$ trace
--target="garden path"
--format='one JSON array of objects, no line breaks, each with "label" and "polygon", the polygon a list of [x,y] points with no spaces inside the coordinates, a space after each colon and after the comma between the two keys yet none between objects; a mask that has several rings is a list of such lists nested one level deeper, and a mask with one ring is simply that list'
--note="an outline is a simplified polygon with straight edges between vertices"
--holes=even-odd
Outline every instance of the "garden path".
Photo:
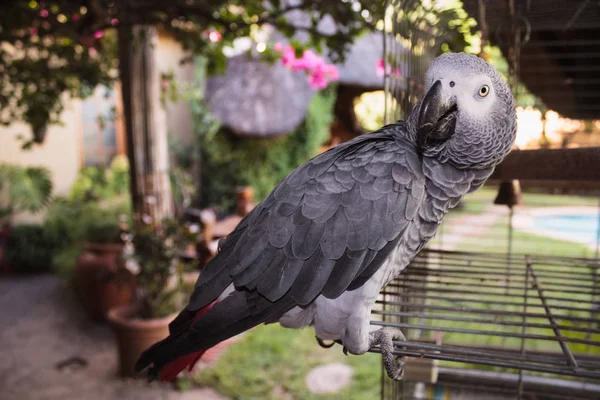
[{"label": "garden path", "polygon": [[[155,383],[149,384],[144,380],[121,379],[116,377],[117,357],[113,335],[105,324],[94,323],[85,315],[77,300],[71,296],[72,291],[61,286],[61,280],[50,274],[15,278],[0,278],[0,400],[131,400],[136,399],[159,400],[228,400],[210,389],[193,390],[181,393],[176,391],[169,385]],[[59,370],[55,365],[73,357],[79,357],[88,363],[84,367]]]}]

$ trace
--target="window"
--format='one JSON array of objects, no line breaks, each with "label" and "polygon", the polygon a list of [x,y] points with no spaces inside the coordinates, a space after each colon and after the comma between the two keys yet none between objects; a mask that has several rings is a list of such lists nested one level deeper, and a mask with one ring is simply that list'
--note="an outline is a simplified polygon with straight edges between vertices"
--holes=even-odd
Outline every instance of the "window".
[{"label": "window", "polygon": [[81,111],[82,121],[82,134],[81,147],[82,165],[108,166],[115,155],[120,154],[124,152],[122,141],[123,130],[121,127],[120,120],[116,117],[119,115],[117,97],[119,93],[118,89],[112,89],[105,86],[99,86],[92,96],[82,101]]}]

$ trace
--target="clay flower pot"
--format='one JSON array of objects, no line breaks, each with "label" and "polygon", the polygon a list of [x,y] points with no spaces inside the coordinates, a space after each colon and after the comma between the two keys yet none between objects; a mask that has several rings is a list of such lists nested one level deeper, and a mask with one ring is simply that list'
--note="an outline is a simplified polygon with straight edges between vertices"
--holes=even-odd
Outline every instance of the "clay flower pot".
[{"label": "clay flower pot", "polygon": [[87,243],[77,260],[75,272],[77,291],[84,307],[95,321],[105,321],[107,313],[111,308],[132,303],[135,299],[135,277],[127,270],[120,267],[118,261],[123,249],[123,244],[103,244]]},{"label": "clay flower pot", "polygon": [[151,319],[141,319],[136,317],[137,309],[136,305],[128,305],[114,308],[108,311],[107,318],[117,338],[119,359],[119,375],[126,377],[137,377],[134,368],[135,364],[142,352],[155,343],[165,338],[169,335],[168,325],[177,316],[177,312],[171,315],[163,318]]}]

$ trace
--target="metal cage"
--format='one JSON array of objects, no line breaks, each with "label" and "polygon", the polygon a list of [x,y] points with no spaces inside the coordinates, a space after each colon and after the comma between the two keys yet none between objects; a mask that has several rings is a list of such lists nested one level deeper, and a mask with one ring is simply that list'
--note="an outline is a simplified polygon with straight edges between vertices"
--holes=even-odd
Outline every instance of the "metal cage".
[{"label": "metal cage", "polygon": [[[435,399],[439,398],[482,399],[600,399],[600,283],[598,258],[584,258],[556,257],[537,254],[500,254],[447,251],[428,246],[415,259],[403,274],[384,289],[373,312],[372,325],[397,327],[403,330],[408,341],[395,341],[396,354],[407,356],[405,380],[394,382],[383,371],[381,389],[382,399]],[[385,122],[389,123],[406,117],[423,93],[424,74],[432,59],[439,53],[446,34],[427,13],[432,2],[409,0],[389,1],[385,17],[384,51],[386,106]],[[490,1],[476,0],[487,5]]]},{"label": "metal cage", "polygon": [[437,20],[430,18],[430,8],[419,1],[409,0],[394,0],[388,1],[384,21],[384,86],[386,95],[385,100],[385,122],[390,123],[400,119],[406,119],[410,111],[424,93],[424,81],[426,70],[430,63],[438,54],[447,32],[436,25]]},{"label": "metal cage", "polygon": [[[600,391],[600,299],[599,264],[596,260],[561,257],[472,253],[428,249],[419,254],[403,274],[384,289],[378,302],[381,307],[373,312],[382,319],[371,322],[375,325],[395,326],[403,330],[409,341],[396,343],[397,354],[409,356],[406,373],[407,382],[436,383],[443,373],[447,380],[462,379],[481,392],[484,387],[475,385],[480,378],[484,378],[485,391],[517,396],[546,394],[558,398],[557,382],[539,383],[542,377],[561,376],[562,394],[570,398],[598,398]],[[383,382],[384,398],[412,398],[415,389],[405,382],[397,384],[386,377]],[[478,370],[470,371],[469,380],[455,368],[478,364]],[[430,360],[444,361],[443,365]],[[517,374],[506,374],[512,370]]]}]

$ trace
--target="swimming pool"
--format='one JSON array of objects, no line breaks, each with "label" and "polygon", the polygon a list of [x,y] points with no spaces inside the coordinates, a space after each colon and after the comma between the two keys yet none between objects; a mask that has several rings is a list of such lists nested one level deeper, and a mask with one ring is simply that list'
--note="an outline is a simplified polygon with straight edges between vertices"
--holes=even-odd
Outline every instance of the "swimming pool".
[{"label": "swimming pool", "polygon": [[532,227],[538,229],[551,233],[555,236],[564,238],[570,240],[592,244],[598,240],[598,215],[595,213],[580,213],[578,214],[540,215],[532,217]]}]

